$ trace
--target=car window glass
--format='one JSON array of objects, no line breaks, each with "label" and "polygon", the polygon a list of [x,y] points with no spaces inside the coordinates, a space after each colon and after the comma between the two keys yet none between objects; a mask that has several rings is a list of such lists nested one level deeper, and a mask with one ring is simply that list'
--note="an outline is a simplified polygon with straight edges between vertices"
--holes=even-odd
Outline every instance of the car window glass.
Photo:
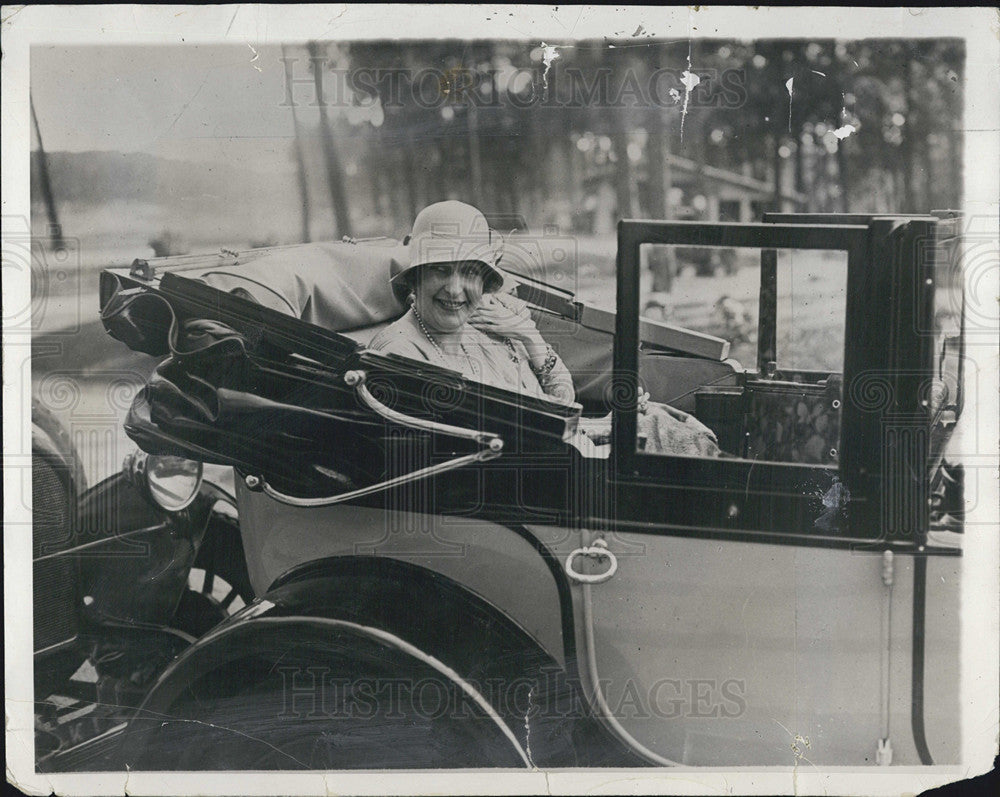
[{"label": "car window glass", "polygon": [[641,276],[640,281],[640,316],[648,320],[660,321],[726,339],[730,342],[730,357],[738,360],[743,367],[752,370],[756,369],[758,298],[760,283],[760,250],[727,248],[643,244],[640,249]]},{"label": "car window glass", "polygon": [[676,428],[668,417],[655,417],[662,385],[687,380],[685,372],[701,369],[706,375],[694,390],[694,419],[712,431],[723,453],[750,460],[836,466],[838,458],[846,302],[847,254],[842,251],[702,247],[644,244],[640,248],[640,318],[672,325],[725,339],[729,344],[729,357],[737,363],[737,376],[715,380],[706,362],[647,351],[640,361],[640,388],[650,393],[653,412],[640,413],[636,446],[644,453],[684,456],[716,456],[712,447],[689,443],[691,429]]},{"label": "car window glass", "polygon": [[841,372],[843,368],[844,340],[844,325],[846,310],[847,253],[839,251],[778,250],[776,268],[777,300],[777,361],[779,369]]}]

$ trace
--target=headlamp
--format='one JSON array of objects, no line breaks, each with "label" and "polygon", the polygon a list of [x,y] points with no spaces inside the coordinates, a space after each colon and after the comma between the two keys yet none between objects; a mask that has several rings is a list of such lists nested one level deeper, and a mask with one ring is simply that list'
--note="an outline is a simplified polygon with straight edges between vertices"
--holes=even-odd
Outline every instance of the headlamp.
[{"label": "headlamp", "polygon": [[180,511],[190,505],[198,494],[202,482],[203,466],[201,462],[170,455],[150,455],[139,450],[127,456],[123,467],[126,477],[133,485],[142,490],[161,508],[170,512]]}]

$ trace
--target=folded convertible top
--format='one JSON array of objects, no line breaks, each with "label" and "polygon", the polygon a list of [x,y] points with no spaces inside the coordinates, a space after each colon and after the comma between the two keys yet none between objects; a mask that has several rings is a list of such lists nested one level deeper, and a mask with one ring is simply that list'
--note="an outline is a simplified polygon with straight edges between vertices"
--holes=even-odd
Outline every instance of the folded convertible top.
[{"label": "folded convertible top", "polygon": [[336,331],[374,325],[398,317],[404,309],[391,290],[389,282],[394,261],[405,262],[408,250],[395,239],[382,238],[354,243],[342,242],[325,242],[275,248],[246,262],[246,255],[238,255],[235,262],[188,275],[225,292],[245,292],[256,302],[320,327]]}]

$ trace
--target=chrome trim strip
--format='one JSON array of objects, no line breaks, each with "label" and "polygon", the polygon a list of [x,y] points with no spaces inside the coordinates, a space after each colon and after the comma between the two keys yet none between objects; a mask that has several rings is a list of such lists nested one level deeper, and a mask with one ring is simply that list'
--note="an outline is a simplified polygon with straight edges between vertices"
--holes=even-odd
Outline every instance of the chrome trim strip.
[{"label": "chrome trim strip", "polygon": [[142,528],[119,534],[114,535],[60,551],[40,556],[33,559],[33,563],[37,563],[43,561],[54,558],[71,555],[82,551],[137,535],[147,533],[165,530],[169,527],[169,523],[161,523],[156,525]]},{"label": "chrome trim strip", "polygon": [[314,498],[299,498],[285,494],[273,488],[261,477],[259,484],[264,493],[273,499],[288,505],[298,507],[321,507],[337,504],[414,481],[429,476],[453,470],[471,463],[488,461],[500,455],[500,450],[484,449],[476,453],[462,456],[375,484],[334,496]]},{"label": "chrome trim strip", "polygon": [[73,634],[73,635],[53,644],[47,646],[33,651],[33,655],[36,656],[44,654],[70,645],[79,639],[79,634]]}]

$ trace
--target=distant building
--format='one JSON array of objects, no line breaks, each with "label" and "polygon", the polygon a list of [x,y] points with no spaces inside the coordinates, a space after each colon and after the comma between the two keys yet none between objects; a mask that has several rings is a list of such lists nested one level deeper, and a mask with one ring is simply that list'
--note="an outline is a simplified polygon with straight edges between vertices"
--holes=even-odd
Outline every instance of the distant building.
[{"label": "distant building", "polygon": [[[748,174],[703,164],[671,153],[667,157],[671,172],[671,184],[684,192],[684,205],[694,205],[700,212],[701,218],[707,221],[749,222],[760,219],[764,209],[773,209],[776,194],[773,181],[762,181]],[[806,206],[807,197],[788,186],[787,174],[781,174],[780,212],[793,212]],[[704,209],[697,207],[695,202],[699,196],[704,197]],[[639,175],[640,191],[646,179],[645,175]]]},{"label": "distant building", "polygon": [[[740,222],[744,223],[760,220],[764,211],[774,209],[775,193],[773,181],[761,180],[749,174],[707,165],[673,154],[667,154],[670,171],[671,196],[669,217],[673,219],[698,219],[706,221]],[[578,215],[574,225],[577,230],[598,234],[613,233],[618,219],[626,215],[619,212],[614,183],[615,164],[607,163],[599,166],[591,166],[583,181],[584,195],[583,212]],[[782,174],[780,198],[780,211],[792,212],[806,208],[808,198],[789,186],[788,175]],[[638,215],[649,218],[648,177],[641,169],[635,169],[634,202]]]}]

